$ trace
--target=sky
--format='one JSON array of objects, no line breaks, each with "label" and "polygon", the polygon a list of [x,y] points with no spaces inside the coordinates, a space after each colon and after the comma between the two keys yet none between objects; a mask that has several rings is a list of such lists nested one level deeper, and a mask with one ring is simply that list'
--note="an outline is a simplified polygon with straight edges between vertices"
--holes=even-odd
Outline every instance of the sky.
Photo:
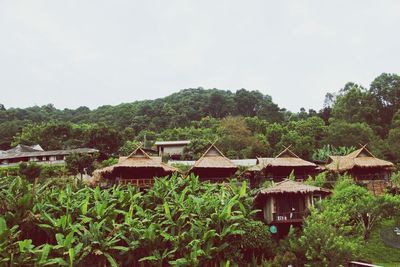
[{"label": "sky", "polygon": [[52,103],[58,108],[96,107],[163,97],[186,88],[215,88],[234,91],[241,88],[256,90],[272,96],[274,102],[290,111],[297,111],[302,107],[319,110],[323,104],[325,93],[338,91],[348,82],[352,81],[368,87],[372,80],[383,72],[400,74],[400,1],[380,0],[288,1],[182,0],[154,1],[112,0],[50,0],[46,1],[0,0],[0,102],[7,107],[24,107]]}]

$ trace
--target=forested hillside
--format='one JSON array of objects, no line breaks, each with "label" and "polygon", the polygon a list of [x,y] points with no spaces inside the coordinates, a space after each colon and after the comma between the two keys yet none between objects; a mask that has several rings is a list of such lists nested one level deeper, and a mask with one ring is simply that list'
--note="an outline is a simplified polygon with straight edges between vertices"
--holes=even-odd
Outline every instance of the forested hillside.
[{"label": "forested hillside", "polygon": [[44,149],[57,149],[84,146],[98,148],[104,158],[118,154],[125,154],[139,142],[144,142],[148,147],[157,139],[164,140],[191,139],[192,143],[187,152],[187,157],[197,158],[209,141],[217,141],[219,146],[229,157],[238,158],[275,155],[286,145],[292,145],[293,150],[307,159],[323,160],[327,150],[340,151],[340,147],[357,147],[361,144],[367,144],[376,155],[396,162],[400,160],[400,76],[396,74],[383,74],[379,75],[368,87],[349,82],[336,92],[327,94],[325,101],[321,99],[323,106],[319,111],[302,109],[295,113],[286,110],[273,102],[271,96],[255,91],[243,89],[233,92],[214,89],[207,90],[202,88],[186,89],[163,98],[122,104],[115,106],[102,106],[93,110],[86,107],[60,110],[51,105],[24,108],[7,108],[0,104],[0,149],[7,149],[16,144],[41,144]]}]

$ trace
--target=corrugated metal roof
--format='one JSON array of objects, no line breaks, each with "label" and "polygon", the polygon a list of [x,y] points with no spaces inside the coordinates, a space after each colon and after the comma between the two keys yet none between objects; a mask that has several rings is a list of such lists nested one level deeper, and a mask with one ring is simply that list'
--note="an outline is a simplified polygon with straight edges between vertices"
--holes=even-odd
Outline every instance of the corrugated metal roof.
[{"label": "corrugated metal roof", "polygon": [[[240,166],[247,167],[251,166],[255,166],[257,163],[257,159],[231,159],[231,160],[235,165]],[[168,163],[169,165],[176,164],[180,164],[189,166],[193,166],[194,165],[196,161],[192,161],[174,160],[169,160]]]},{"label": "corrugated metal roof", "polygon": [[157,146],[162,146],[179,145],[185,145],[190,144],[190,141],[188,140],[179,140],[181,141],[177,140],[179,141],[156,141],[155,144]]},{"label": "corrugated metal roof", "polygon": [[68,155],[74,153],[95,153],[99,151],[97,149],[87,148],[77,148],[79,149],[62,150],[42,151],[24,152],[20,152],[16,151],[0,154],[0,160],[9,159],[19,158],[32,157],[54,156],[61,155]]}]

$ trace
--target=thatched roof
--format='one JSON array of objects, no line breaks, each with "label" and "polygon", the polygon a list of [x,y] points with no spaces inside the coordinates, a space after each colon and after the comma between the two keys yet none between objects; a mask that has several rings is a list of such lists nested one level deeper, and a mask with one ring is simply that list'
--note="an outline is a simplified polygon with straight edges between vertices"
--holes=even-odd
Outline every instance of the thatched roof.
[{"label": "thatched roof", "polygon": [[101,176],[107,174],[111,174],[114,170],[118,169],[127,168],[145,168],[162,169],[164,172],[171,173],[179,171],[175,168],[170,166],[160,161],[160,157],[150,157],[143,149],[139,148],[134,151],[127,157],[120,157],[118,163],[114,165],[100,169],[94,171],[94,176],[99,175]]},{"label": "thatched roof", "polygon": [[377,158],[367,149],[365,145],[363,147],[345,156],[330,156],[328,160],[328,164],[325,166],[327,170],[339,172],[344,172],[352,169],[356,167],[361,168],[377,168],[392,169],[394,168],[394,164],[388,161],[382,160]]},{"label": "thatched roof", "polygon": [[195,169],[202,168],[215,168],[232,169],[236,169],[237,171],[237,167],[231,160],[224,156],[222,152],[213,144],[206,150],[206,151],[199,160],[197,160],[190,170],[189,171],[189,172]]},{"label": "thatched roof", "polygon": [[294,181],[287,179],[283,180],[285,181],[279,182],[270,187],[259,190],[261,191],[257,194],[256,198],[260,195],[278,194],[291,193],[298,193],[303,194],[316,193],[329,194],[332,192],[328,189],[304,184],[304,183]]},{"label": "thatched roof", "polygon": [[[280,153],[274,158],[258,158],[258,165],[258,169],[262,169],[268,167],[317,167],[317,165],[311,162],[302,159],[293,152],[287,147]],[[254,168],[254,170],[257,170],[257,168]]]}]

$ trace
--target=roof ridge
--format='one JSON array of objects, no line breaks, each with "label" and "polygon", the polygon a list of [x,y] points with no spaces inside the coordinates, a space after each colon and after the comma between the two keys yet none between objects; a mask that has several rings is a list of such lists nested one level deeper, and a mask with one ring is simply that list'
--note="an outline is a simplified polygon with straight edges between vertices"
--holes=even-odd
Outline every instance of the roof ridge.
[{"label": "roof ridge", "polygon": [[140,151],[143,155],[146,158],[151,159],[151,157],[142,149],[140,145],[136,148],[136,149],[127,156],[127,160],[128,158],[132,158],[135,155],[137,155],[137,152]]},{"label": "roof ridge", "polygon": [[199,166],[202,161],[206,158],[207,158],[207,153],[212,149],[210,148],[214,148],[222,159],[223,159],[228,163],[234,167],[238,167],[228,158],[215,146],[215,142],[213,143],[211,143],[211,144],[208,148],[203,154],[195,163],[189,170],[188,172],[189,172],[193,169]]},{"label": "roof ridge", "polygon": [[290,152],[288,153],[291,154],[293,156],[295,157],[293,158],[301,158],[291,150],[289,148],[292,146],[290,145],[287,147],[283,146],[286,148],[278,154],[275,158],[279,158],[280,156],[286,152]]}]

